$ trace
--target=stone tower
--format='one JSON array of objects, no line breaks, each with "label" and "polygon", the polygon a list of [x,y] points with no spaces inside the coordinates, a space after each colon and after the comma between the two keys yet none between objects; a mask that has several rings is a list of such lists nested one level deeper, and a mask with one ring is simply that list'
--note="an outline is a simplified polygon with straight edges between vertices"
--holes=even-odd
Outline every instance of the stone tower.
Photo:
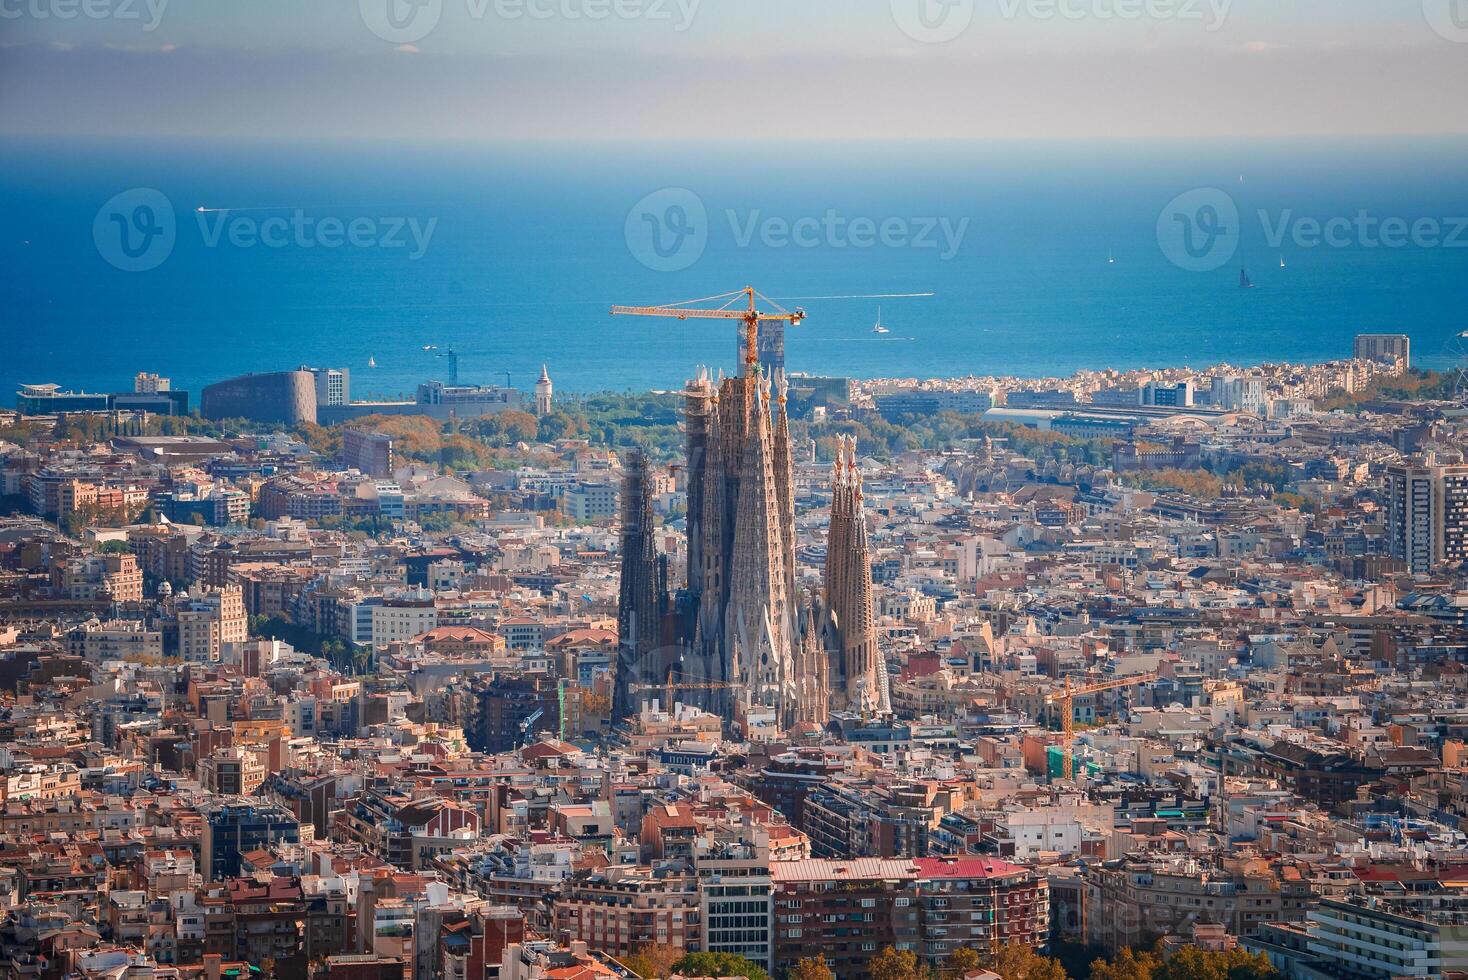
[{"label": "stone tower", "polygon": [[885,669],[876,639],[868,534],[854,438],[840,437],[833,469],[833,492],[825,571],[826,620],[830,646],[830,692],[832,706],[868,716],[888,710]]},{"label": "stone tower", "polygon": [[553,398],[553,386],[546,367],[543,363],[541,373],[534,387],[534,399],[535,415],[542,417],[550,414],[552,410]]},{"label": "stone tower", "polygon": [[637,686],[662,682],[668,666],[660,640],[666,604],[665,571],[656,552],[647,459],[642,452],[632,452],[625,470],[621,492],[621,551],[618,620],[619,643],[613,695],[613,720],[621,720],[636,715],[643,700]]}]

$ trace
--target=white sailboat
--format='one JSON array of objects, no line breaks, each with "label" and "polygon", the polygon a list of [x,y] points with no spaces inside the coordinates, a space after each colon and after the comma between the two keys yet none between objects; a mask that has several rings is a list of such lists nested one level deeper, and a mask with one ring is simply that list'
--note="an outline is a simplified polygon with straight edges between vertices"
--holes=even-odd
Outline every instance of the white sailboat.
[{"label": "white sailboat", "polygon": [[1283,269],[1286,268],[1286,264],[1284,256],[1281,253],[1279,260],[1279,268]]},{"label": "white sailboat", "polygon": [[888,328],[884,327],[881,322],[881,309],[879,305],[877,313],[877,320],[872,332],[875,334],[887,334],[890,332]]},{"label": "white sailboat", "polygon": [[369,356],[368,367],[371,368],[376,368],[377,366],[374,356]]},{"label": "white sailboat", "polygon": [[1110,247],[1108,250],[1108,264],[1115,264],[1114,252]]}]

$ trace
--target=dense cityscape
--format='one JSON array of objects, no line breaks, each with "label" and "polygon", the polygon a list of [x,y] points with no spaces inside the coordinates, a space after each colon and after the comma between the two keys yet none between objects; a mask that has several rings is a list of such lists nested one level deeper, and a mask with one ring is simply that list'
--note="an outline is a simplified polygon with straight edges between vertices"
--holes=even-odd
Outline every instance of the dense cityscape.
[{"label": "dense cityscape", "polygon": [[306,367],[219,381],[193,395],[142,369],[127,392],[93,394],[50,383],[23,386],[0,431],[0,977],[492,980],[688,977],[1267,978],[1451,976],[1468,970],[1468,408],[1463,373],[1418,370],[1406,335],[1363,334],[1333,363],[1086,372],[1070,377],[852,380],[785,362],[783,330],[798,314],[735,316],[740,362],[698,369],[683,390],[638,396],[557,395],[552,354],[530,391],[460,381],[457,358],[403,402],[353,401],[349,369]]}]

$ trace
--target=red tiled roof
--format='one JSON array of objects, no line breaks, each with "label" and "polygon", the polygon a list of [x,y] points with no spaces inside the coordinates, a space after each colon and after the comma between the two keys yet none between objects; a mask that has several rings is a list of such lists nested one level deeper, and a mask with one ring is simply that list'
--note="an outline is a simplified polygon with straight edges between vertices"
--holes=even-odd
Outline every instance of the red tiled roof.
[{"label": "red tiled roof", "polygon": [[1026,872],[1025,868],[1001,860],[979,857],[968,857],[955,859],[935,858],[916,858],[912,861],[918,868],[920,878],[978,878],[1003,877]]}]

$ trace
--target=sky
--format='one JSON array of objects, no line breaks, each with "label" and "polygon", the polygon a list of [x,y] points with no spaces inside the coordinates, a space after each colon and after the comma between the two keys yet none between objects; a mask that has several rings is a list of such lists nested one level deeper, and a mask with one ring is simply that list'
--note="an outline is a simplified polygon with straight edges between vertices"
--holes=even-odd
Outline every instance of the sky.
[{"label": "sky", "polygon": [[1178,139],[1468,133],[1468,0],[0,0],[0,135],[291,139],[684,141],[689,140],[974,139]]}]

